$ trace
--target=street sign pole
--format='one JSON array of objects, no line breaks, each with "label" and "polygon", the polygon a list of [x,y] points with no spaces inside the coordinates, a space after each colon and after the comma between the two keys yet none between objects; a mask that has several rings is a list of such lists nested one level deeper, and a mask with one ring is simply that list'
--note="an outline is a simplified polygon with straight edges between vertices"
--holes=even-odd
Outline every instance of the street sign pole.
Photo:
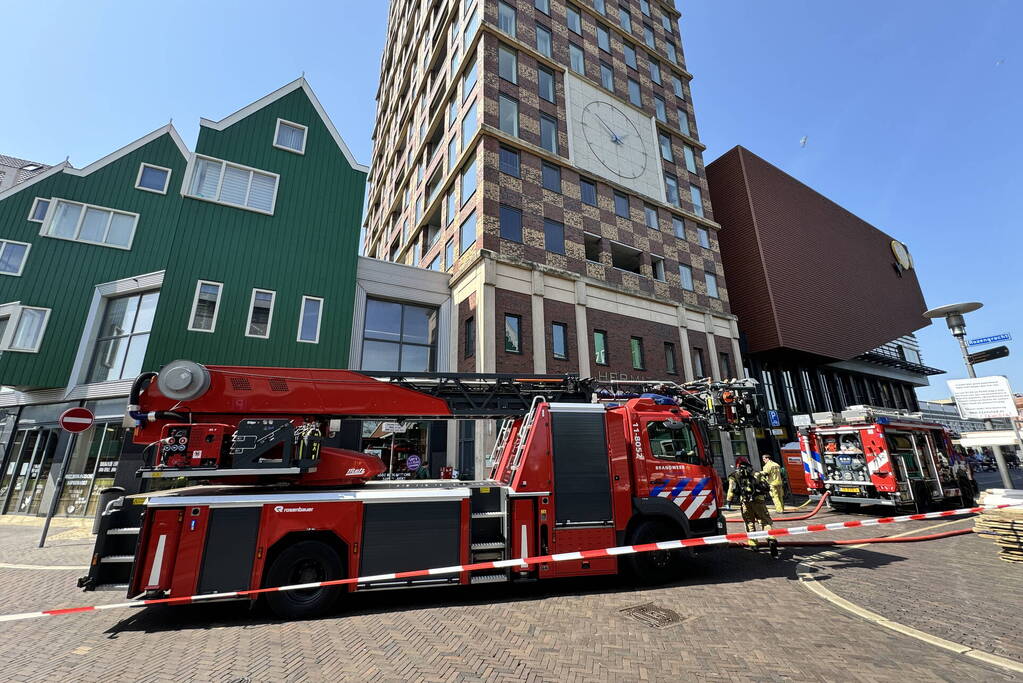
[{"label": "street sign pole", "polygon": [[76,407],[64,411],[59,418],[59,424],[62,429],[69,434],[68,444],[66,449],[44,524],[38,547],[43,548],[52,519],[56,512],[63,490],[72,455],[72,448],[76,441],[75,435],[92,428],[95,421],[95,415],[86,408]]}]

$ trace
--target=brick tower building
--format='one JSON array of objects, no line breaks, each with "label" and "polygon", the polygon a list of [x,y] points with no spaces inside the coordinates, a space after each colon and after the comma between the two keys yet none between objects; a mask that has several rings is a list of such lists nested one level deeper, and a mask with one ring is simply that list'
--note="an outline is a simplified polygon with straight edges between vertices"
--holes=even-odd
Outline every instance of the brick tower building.
[{"label": "brick tower building", "polygon": [[[392,0],[381,70],[364,246],[366,256],[450,272],[453,301],[448,366],[463,372],[571,372],[603,378],[660,378],[729,377],[742,373],[735,320],[730,310],[702,158],[678,28],[679,13],[672,0]],[[717,449],[723,456],[745,451],[744,439]],[[436,358],[429,365],[405,370],[433,370]]]}]

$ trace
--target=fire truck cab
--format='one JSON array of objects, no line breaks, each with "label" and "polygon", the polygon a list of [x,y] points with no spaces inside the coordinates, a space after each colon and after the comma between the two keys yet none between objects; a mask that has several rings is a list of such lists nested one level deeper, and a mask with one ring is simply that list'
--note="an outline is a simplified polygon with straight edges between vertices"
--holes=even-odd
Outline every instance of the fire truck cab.
[{"label": "fire truck cab", "polygon": [[975,491],[970,470],[954,450],[948,430],[941,425],[923,420],[920,413],[863,406],[854,406],[840,413],[817,413],[795,416],[794,420],[800,432],[800,445],[806,483],[813,499],[829,491],[829,503],[835,510],[849,510],[861,505],[881,505],[913,508],[919,511],[948,504],[967,507],[973,504]]}]

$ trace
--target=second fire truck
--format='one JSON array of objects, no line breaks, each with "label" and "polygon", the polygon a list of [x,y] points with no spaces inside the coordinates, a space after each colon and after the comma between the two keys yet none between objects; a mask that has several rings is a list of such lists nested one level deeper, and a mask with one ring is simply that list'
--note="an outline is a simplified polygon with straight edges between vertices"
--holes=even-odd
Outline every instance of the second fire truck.
[{"label": "second fire truck", "polygon": [[[742,429],[753,425],[757,413],[753,381],[603,385],[569,376],[402,375],[382,379],[351,371],[210,366],[181,361],[138,377],[130,397],[135,442],[146,446],[148,462],[139,475],[154,480],[187,477],[206,484],[125,498],[114,502],[103,516],[89,574],[79,582],[86,590],[117,584],[132,597],[179,597],[365,576],[724,533],[722,485],[709,452],[707,429]],[[503,419],[488,480],[370,481],[386,469],[380,458],[342,447],[333,438],[344,420]],[[613,574],[626,567],[645,582],[677,577],[685,558],[683,550],[657,552],[524,566],[502,571],[469,572],[266,594],[270,608],[282,617],[303,617],[326,612],[343,592]]]}]

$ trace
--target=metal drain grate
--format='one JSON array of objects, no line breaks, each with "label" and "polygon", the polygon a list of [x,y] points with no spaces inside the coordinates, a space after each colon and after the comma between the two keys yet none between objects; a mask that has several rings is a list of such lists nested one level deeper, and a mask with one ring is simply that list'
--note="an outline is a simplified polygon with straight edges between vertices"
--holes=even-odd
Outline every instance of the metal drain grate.
[{"label": "metal drain grate", "polygon": [[646,625],[656,628],[665,628],[682,622],[683,618],[677,613],[671,610],[657,605],[653,602],[626,608],[621,610],[622,613]]}]

